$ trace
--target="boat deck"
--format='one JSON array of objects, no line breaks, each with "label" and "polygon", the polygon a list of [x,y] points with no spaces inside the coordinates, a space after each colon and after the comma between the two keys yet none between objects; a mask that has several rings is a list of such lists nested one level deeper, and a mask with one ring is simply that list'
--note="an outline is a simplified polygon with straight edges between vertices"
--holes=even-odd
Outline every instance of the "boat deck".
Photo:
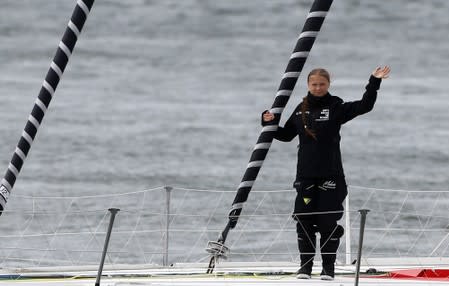
[{"label": "boat deck", "polygon": [[[298,265],[291,263],[276,262],[268,263],[225,263],[217,266],[215,273],[206,275],[206,264],[181,264],[165,267],[146,265],[115,265],[104,270],[101,280],[99,285],[145,285],[160,286],[177,285],[181,286],[212,285],[262,285],[266,286],[277,285],[337,285],[342,286],[355,285],[355,266],[337,266],[335,281],[321,281],[319,274],[321,270],[318,266],[313,271],[312,279],[308,280],[296,279],[295,274]],[[45,285],[95,285],[97,272],[94,266],[87,266],[76,269],[65,267],[47,267],[17,270],[13,271],[5,269],[0,270],[0,285],[32,285],[36,286]],[[386,272],[401,269],[416,270],[418,272],[424,268],[414,268],[407,264],[391,266],[390,264],[398,262],[393,259],[385,259],[386,265],[376,265],[377,274],[365,274],[369,268],[373,269],[373,265],[361,267],[360,285],[449,285],[449,277],[434,277],[398,278],[386,277]],[[436,264],[448,262],[439,260],[440,261],[428,261]]]},{"label": "boat deck", "polygon": [[[347,277],[338,277],[333,281],[323,281],[318,279],[302,280],[295,279],[294,277],[280,278],[276,277],[238,278],[199,278],[184,277],[180,278],[159,279],[127,278],[119,278],[103,279],[100,285],[118,285],[122,286],[129,285],[136,285],[167,286],[171,285],[188,286],[209,285],[213,286],[256,285],[272,286],[277,285],[332,285],[345,286],[354,285],[354,279]],[[95,285],[95,279],[91,278],[83,278],[81,279],[45,279],[9,282],[0,282],[0,285],[31,285],[35,286],[46,285],[71,285],[76,286]],[[365,279],[360,279],[359,285],[381,285],[385,286],[392,285],[448,285],[448,281],[422,281],[375,279]]]}]

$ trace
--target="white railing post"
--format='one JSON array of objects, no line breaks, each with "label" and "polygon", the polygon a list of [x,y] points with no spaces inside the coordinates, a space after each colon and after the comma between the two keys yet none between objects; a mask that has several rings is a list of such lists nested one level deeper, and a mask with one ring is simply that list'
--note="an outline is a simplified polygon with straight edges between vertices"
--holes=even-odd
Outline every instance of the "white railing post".
[{"label": "white railing post", "polygon": [[345,201],[345,239],[346,265],[351,265],[351,224],[350,220],[349,201],[349,192],[348,194]]},{"label": "white railing post", "polygon": [[169,235],[170,213],[170,200],[171,192],[173,188],[169,186],[165,186],[166,196],[166,225],[165,236],[164,249],[163,266],[169,266],[168,262],[169,244]]}]

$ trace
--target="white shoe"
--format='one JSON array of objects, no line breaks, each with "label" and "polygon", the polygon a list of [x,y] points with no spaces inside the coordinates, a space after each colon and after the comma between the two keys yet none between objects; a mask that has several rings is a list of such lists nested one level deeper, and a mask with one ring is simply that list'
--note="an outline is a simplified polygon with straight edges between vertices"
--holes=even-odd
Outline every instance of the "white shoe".
[{"label": "white shoe", "polygon": [[304,273],[300,273],[295,277],[298,279],[311,279],[311,275]]},{"label": "white shoe", "polygon": [[320,276],[321,280],[329,281],[333,281],[334,279],[335,278],[329,275],[325,275],[323,274]]}]

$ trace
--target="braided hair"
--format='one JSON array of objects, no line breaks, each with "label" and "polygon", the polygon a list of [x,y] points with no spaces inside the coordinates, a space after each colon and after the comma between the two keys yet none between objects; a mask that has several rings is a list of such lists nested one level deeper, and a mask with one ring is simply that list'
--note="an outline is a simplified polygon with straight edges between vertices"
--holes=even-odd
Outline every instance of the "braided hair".
[{"label": "braided hair", "polygon": [[[306,95],[303,99],[301,106],[302,120],[306,134],[311,137],[315,140],[317,140],[317,137],[315,131],[307,126],[307,121],[306,114],[309,108],[308,98]],[[330,75],[328,71],[322,68],[315,68],[309,73],[307,78],[307,82],[309,82],[311,76],[314,75],[318,75],[323,77],[327,79],[328,82],[330,82]]]}]

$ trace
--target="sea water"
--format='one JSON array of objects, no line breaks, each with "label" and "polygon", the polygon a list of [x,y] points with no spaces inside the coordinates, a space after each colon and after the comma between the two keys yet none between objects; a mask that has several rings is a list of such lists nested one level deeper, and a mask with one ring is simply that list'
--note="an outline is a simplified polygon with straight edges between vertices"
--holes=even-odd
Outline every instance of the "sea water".
[{"label": "sea water", "polygon": [[[166,185],[183,188],[220,190],[233,193],[239,184],[260,130],[260,113],[271,106],[281,78],[312,1],[299,0],[213,1],[106,0],[96,1],[13,190],[7,208],[18,208],[22,201],[14,195],[35,196],[79,196],[128,192]],[[419,1],[367,1],[345,0],[334,2],[306,63],[282,119],[282,125],[306,92],[306,75],[313,67],[324,67],[330,71],[332,78],[330,93],[348,101],[360,99],[369,76],[376,66],[391,65],[391,77],[382,82],[375,108],[371,112],[343,125],[341,146],[348,185],[376,188],[432,191],[448,190],[449,176],[449,95],[447,91],[447,77],[449,73],[448,0]],[[74,0],[2,0],[0,14],[0,96],[2,104],[0,115],[0,162],[6,170],[55,51],[75,4]],[[297,140],[290,143],[274,142],[254,186],[255,190],[290,189],[295,176]],[[201,209],[208,204],[199,196],[190,207]],[[286,209],[292,209],[292,201],[282,205]],[[223,202],[223,209],[227,210],[232,202]],[[50,201],[46,208],[57,209]],[[389,200],[401,201],[399,195]]]}]

